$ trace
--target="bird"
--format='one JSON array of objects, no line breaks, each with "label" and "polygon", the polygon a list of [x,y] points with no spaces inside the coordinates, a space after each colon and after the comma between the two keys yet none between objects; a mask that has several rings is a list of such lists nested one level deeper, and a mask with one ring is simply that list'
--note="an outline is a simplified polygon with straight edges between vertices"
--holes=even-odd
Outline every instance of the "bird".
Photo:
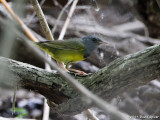
[{"label": "bird", "polygon": [[61,67],[62,67],[60,63],[64,63],[66,66],[66,72],[68,69],[70,64],[75,62],[84,60],[91,55],[92,52],[101,44],[106,44],[106,42],[105,42],[99,38],[95,36],[85,36],[87,37],[79,38],[72,38],[64,40],[57,40],[49,41],[37,42],[36,45],[43,50],[48,53],[51,57],[57,61]]}]

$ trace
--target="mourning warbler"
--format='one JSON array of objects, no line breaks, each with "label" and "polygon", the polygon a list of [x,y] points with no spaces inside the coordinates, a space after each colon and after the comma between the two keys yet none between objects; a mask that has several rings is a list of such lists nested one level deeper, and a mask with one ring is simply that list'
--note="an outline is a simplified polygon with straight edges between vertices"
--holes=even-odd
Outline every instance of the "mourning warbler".
[{"label": "mourning warbler", "polygon": [[86,37],[81,38],[83,39],[75,38],[63,40],[60,40],[48,41],[35,43],[38,45],[39,49],[40,48],[47,52],[47,53],[51,55],[51,57],[55,59],[58,62],[63,62],[66,66],[67,70],[70,63],[72,63],[86,59],[93,51],[93,50],[97,48],[99,44],[106,43],[97,37],[93,36],[88,36]]}]

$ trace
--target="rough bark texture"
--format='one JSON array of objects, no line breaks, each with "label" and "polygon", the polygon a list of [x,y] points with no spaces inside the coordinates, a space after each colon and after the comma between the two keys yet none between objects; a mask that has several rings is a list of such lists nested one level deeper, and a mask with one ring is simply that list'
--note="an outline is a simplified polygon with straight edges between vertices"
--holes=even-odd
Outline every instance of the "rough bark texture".
[{"label": "rough bark texture", "polygon": [[[139,86],[146,84],[150,81],[160,76],[160,45],[156,45],[154,46],[134,54],[128,55],[123,58],[120,58],[114,61],[110,64],[98,72],[93,74],[86,77],[74,77],[90,90],[100,96],[106,100],[108,100],[118,95],[122,92],[128,89],[132,89]],[[36,91],[46,97],[51,108],[56,109],[58,112],[66,114],[74,114],[82,111],[87,108],[92,104],[86,105],[83,98],[67,83],[63,80],[59,74],[52,73],[28,64],[23,63],[12,60],[6,58],[0,57],[0,69],[1,67],[0,74],[5,73],[5,76],[0,82],[3,83],[3,86],[11,83],[11,82],[15,83],[15,80],[19,82],[22,87]],[[6,80],[10,82],[5,83]]]}]

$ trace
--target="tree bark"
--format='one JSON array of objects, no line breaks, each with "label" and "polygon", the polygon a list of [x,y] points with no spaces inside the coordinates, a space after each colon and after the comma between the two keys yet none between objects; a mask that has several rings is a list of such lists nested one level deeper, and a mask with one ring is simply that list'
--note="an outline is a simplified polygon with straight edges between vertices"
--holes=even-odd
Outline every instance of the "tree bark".
[{"label": "tree bark", "polygon": [[[95,73],[91,75],[84,77],[76,76],[72,75],[86,87],[94,93],[106,100],[113,99],[111,98],[115,97],[128,89],[132,89],[139,86],[146,84],[150,81],[160,76],[160,45],[156,45],[154,46],[139,52],[125,56],[125,57],[117,59],[107,66]],[[1,71],[0,69],[1,80],[2,86],[11,85],[17,81],[19,82],[21,86],[27,89],[30,89],[39,93],[45,96],[48,100],[49,106],[58,112],[65,114],[74,114],[78,113],[91,106],[91,104],[86,105],[83,98],[76,92],[72,86],[71,86],[57,73],[48,72],[43,69],[24,63],[23,63],[6,58],[0,57],[0,65]],[[4,74],[5,72],[5,76],[1,76]]]}]

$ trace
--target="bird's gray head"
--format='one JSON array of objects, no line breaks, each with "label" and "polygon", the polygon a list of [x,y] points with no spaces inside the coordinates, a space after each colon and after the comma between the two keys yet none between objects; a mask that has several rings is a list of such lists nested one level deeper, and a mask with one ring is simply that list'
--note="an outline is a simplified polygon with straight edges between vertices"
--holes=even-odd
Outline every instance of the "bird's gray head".
[{"label": "bird's gray head", "polygon": [[85,47],[84,56],[86,59],[89,55],[90,57],[90,55],[93,51],[94,50],[101,44],[104,43],[106,43],[97,37],[93,36],[86,36],[88,37],[84,37],[83,36],[82,41]]}]

